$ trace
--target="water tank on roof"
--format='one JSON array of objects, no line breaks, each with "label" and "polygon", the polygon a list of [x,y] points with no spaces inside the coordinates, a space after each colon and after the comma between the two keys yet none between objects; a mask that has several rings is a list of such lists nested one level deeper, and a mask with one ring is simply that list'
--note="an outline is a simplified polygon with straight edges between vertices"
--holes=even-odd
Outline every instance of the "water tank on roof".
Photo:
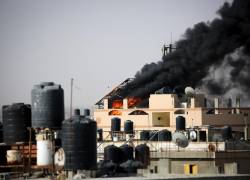
[{"label": "water tank on roof", "polygon": [[53,144],[51,140],[47,139],[46,140],[40,139],[41,140],[37,140],[37,165],[40,166],[45,166],[52,165],[53,161],[52,157],[53,153]]},{"label": "water tank on roof", "polygon": [[62,129],[62,147],[64,151],[65,155],[65,164],[64,169],[67,170],[92,170],[96,168],[97,164],[97,149],[96,134],[97,130],[96,121],[94,121],[90,119],[83,116],[74,116],[69,119],[64,121],[63,120]]},{"label": "water tank on roof", "polygon": [[158,140],[161,141],[171,141],[172,139],[172,137],[171,132],[165,129],[166,130],[162,130],[158,132]]},{"label": "water tank on roof", "polygon": [[111,119],[111,130],[112,132],[116,131],[120,131],[121,123],[121,119],[117,117],[115,117]]},{"label": "water tank on roof", "polygon": [[145,144],[141,144],[137,146],[136,145],[135,152],[135,160],[140,162],[142,163],[144,168],[146,168],[150,163],[150,151],[149,147]]},{"label": "water tank on roof", "polygon": [[79,116],[80,114],[80,109],[74,109],[74,115]]},{"label": "water tank on roof", "polygon": [[90,109],[84,109],[84,114],[82,115],[86,116],[90,116]]},{"label": "water tank on roof", "polygon": [[29,132],[27,128],[31,126],[31,109],[30,105],[22,103],[15,103],[11,105],[7,105],[3,106],[2,110],[3,126],[3,139],[6,144],[12,144],[18,142],[28,142],[29,140]]},{"label": "water tank on roof", "polygon": [[129,120],[126,120],[124,123],[124,132],[127,134],[132,134],[133,132],[133,121]]},{"label": "water tank on roof", "polygon": [[185,118],[182,116],[177,116],[176,119],[176,131],[180,131],[185,130]]},{"label": "water tank on roof", "polygon": [[126,162],[128,160],[132,160],[134,159],[133,154],[134,154],[134,150],[132,146],[129,146],[128,144],[124,144],[121,146],[120,147],[122,155],[122,162]]},{"label": "water tank on roof", "polygon": [[145,141],[149,140],[150,136],[150,131],[148,130],[144,130],[140,132],[140,140],[144,140]]},{"label": "water tank on roof", "polygon": [[109,162],[109,161],[117,164],[121,163],[123,158],[122,156],[122,152],[121,149],[116,146],[112,145],[108,145],[110,146],[106,146],[104,149],[104,161]]},{"label": "water tank on roof", "polygon": [[38,85],[35,85],[31,92],[32,110],[32,127],[37,128],[59,128],[61,127],[61,123],[64,119],[64,92],[60,85],[55,84],[52,82],[45,82]]}]

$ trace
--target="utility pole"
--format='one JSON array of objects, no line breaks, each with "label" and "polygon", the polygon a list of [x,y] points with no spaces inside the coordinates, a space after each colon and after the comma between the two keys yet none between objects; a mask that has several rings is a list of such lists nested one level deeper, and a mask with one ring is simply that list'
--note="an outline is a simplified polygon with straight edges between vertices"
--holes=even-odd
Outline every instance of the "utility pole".
[{"label": "utility pole", "polygon": [[72,116],[72,108],[73,94],[73,78],[71,78],[71,85],[70,98],[70,119]]}]

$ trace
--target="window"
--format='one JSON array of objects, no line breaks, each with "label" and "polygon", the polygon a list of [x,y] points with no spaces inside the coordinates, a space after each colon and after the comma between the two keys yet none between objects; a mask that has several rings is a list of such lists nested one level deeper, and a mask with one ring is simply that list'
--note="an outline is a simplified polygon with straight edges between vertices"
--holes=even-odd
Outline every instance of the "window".
[{"label": "window", "polygon": [[178,110],[177,110],[173,113],[176,114],[185,114],[185,111],[180,109]]},{"label": "window", "polygon": [[113,110],[109,112],[109,115],[122,115],[122,112],[118,110]]},{"label": "window", "polygon": [[140,110],[136,110],[128,114],[131,115],[147,115],[149,114],[144,111]]}]

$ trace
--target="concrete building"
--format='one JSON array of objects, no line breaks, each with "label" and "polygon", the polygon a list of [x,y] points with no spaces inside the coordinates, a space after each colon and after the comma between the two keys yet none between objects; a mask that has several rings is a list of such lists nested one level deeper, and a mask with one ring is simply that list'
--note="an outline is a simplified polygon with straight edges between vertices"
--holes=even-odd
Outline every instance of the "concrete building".
[{"label": "concrete building", "polygon": [[246,132],[247,138],[249,140],[249,130],[248,125],[250,122],[250,107],[241,107],[239,99],[237,99],[234,107],[229,103],[228,107],[222,107],[219,102],[219,98],[214,98],[214,107],[207,107],[206,102],[206,97],[202,94],[195,94],[191,97],[187,96],[181,98],[174,94],[151,94],[148,100],[148,107],[137,107],[136,101],[140,101],[135,98],[126,98],[117,100],[113,100],[110,103],[110,99],[105,97],[101,100],[102,104],[101,106],[97,106],[94,110],[94,117],[99,127],[109,132],[111,125],[111,119],[118,116],[121,120],[121,125],[122,127],[125,120],[133,120],[135,129],[139,130],[146,129],[154,130],[167,129],[174,132],[176,125],[176,116],[184,116],[186,120],[186,128],[206,126],[222,127],[226,125],[231,126],[233,131]]},{"label": "concrete building", "polygon": [[[175,143],[171,142],[163,141],[159,142],[155,141],[139,141],[135,140],[135,141],[130,142],[130,145],[135,147],[137,145],[146,143],[150,150],[150,164],[147,169],[142,169],[138,171],[138,174],[145,176],[150,176],[153,174],[157,174],[161,176],[166,176],[170,174],[184,174],[188,175],[207,174],[225,174],[229,175],[242,174],[250,174],[250,170],[248,166],[250,159],[250,144],[246,142],[242,141],[234,142],[235,141],[219,142],[189,142],[189,145],[185,148],[178,147]],[[114,142],[110,141],[103,142],[98,142],[98,152],[100,160],[104,152],[104,148],[109,145],[115,145],[118,147],[127,142],[123,141],[118,141]],[[215,147],[211,150],[210,146]]]},{"label": "concrete building", "polygon": [[[94,110],[94,118],[97,122],[98,127],[103,129],[107,136],[111,137],[111,119],[117,117],[121,119],[121,134],[122,134],[124,122],[130,119],[134,124],[134,135],[128,140],[123,137],[117,140],[104,138],[104,141],[98,143],[98,150],[99,158],[102,159],[103,151],[106,146],[113,144],[119,146],[125,143],[129,143],[134,147],[145,142],[150,148],[150,164],[147,169],[142,169],[137,172],[145,176],[154,174],[158,174],[164,176],[171,174],[185,174],[189,175],[202,174],[243,174],[250,173],[250,169],[248,165],[250,161],[250,145],[248,141],[250,137],[249,125],[250,121],[250,107],[241,107],[239,98],[236,98],[234,107],[231,100],[228,101],[227,106],[222,106],[219,98],[214,98],[212,107],[207,105],[207,100],[204,94],[198,94],[190,91],[183,94],[164,93],[164,91],[158,91],[154,94],[151,94],[146,100],[135,97],[128,97],[122,98],[117,95],[119,88],[123,88],[130,80],[128,79],[96,103],[96,107]],[[176,130],[176,119],[179,115],[185,118],[185,130],[180,131],[188,138],[188,147],[179,147],[176,142],[170,141],[154,141],[150,140],[144,141],[140,139],[139,132],[143,130],[161,130],[166,129],[170,131],[174,134]],[[233,136],[228,139],[222,138],[222,127],[230,125]],[[196,130],[198,139],[194,141],[188,137],[190,130]]]}]

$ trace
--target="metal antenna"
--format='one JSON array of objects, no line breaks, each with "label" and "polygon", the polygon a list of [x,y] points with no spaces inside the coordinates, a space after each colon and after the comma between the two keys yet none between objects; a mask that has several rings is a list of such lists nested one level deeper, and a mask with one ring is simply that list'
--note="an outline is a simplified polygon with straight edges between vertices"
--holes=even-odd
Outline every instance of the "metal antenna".
[{"label": "metal antenna", "polygon": [[170,44],[172,44],[172,31],[171,34],[171,40]]},{"label": "metal antenna", "polygon": [[70,119],[72,116],[72,103],[73,99],[72,101],[73,97],[73,78],[71,78],[71,88],[70,101]]}]

